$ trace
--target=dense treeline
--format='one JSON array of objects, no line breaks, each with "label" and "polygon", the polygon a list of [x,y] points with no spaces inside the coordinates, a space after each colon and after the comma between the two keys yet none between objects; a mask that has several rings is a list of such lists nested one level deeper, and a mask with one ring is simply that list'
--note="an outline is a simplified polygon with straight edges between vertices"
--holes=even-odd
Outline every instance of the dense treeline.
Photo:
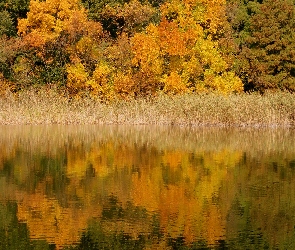
[{"label": "dense treeline", "polygon": [[295,52],[294,48],[295,16],[294,0],[166,0],[151,0],[147,1],[131,0],[71,0],[0,0],[0,72],[1,90],[17,91],[33,85],[51,84],[66,89],[72,94],[79,94],[86,91],[96,96],[107,99],[118,97],[128,98],[137,96],[154,94],[160,91],[170,94],[189,92],[200,92],[237,93],[252,90],[263,92],[268,89],[288,90],[292,92],[295,88]]}]

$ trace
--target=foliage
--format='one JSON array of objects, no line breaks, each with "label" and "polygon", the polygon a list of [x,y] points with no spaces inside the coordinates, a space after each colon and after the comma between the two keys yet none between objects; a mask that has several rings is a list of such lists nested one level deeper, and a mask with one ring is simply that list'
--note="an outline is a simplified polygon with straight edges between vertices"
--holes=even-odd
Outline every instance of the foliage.
[{"label": "foliage", "polygon": [[[67,64],[74,64],[76,68],[81,73],[82,66],[88,71],[94,68],[99,56],[99,43],[102,33],[102,28],[100,24],[92,21],[89,21],[85,10],[78,1],[47,0],[43,2],[35,1],[30,1],[30,10],[26,18],[19,20],[18,33],[21,36],[27,50],[26,58],[33,66],[32,70],[37,74],[36,78],[38,83],[53,83],[64,84],[69,83],[67,85],[71,92],[77,93],[78,87],[82,83],[80,77],[75,78],[73,69]],[[75,64],[79,60],[83,65],[79,67]],[[77,79],[77,83],[72,82]]]},{"label": "foliage", "polygon": [[13,34],[14,33],[13,26],[13,21],[9,13],[10,12],[5,11],[1,11],[0,14],[1,25],[0,26],[0,37],[4,35],[8,35],[9,36]]},{"label": "foliage", "polygon": [[142,4],[137,0],[132,0],[127,3],[121,4],[115,4],[114,6],[106,5],[102,10],[99,17],[97,17],[97,20],[102,23],[104,30],[108,32],[113,38],[117,38],[117,36],[123,33],[128,33],[130,36],[136,32],[142,31],[147,24],[154,19],[156,11],[154,7],[153,9],[149,4]]},{"label": "foliage", "polygon": [[67,65],[67,86],[72,92],[77,94],[80,90],[82,90],[86,88],[86,84],[88,76],[87,71],[86,73],[85,68],[81,62],[78,62],[74,64]]},{"label": "foliage", "polygon": [[0,3],[0,37],[4,35],[6,35],[10,37],[12,36],[16,36],[17,34],[17,22],[18,18],[23,18],[25,17],[28,10],[29,4],[29,0],[1,0]]},{"label": "foliage", "polygon": [[135,77],[137,78],[137,83],[139,86],[139,92],[146,94],[153,94],[158,89],[158,85],[162,72],[163,59],[161,56],[161,50],[160,45],[158,41],[157,27],[153,25],[148,25],[146,33],[139,33],[135,34],[131,41],[133,57],[132,62],[133,65],[136,69]]},{"label": "foliage", "polygon": [[131,98],[135,96],[137,87],[134,79],[131,72],[119,72],[115,75],[114,80],[114,90],[116,94],[122,98],[127,99],[131,97]]},{"label": "foliage", "polygon": [[101,62],[97,64],[93,73],[92,78],[88,83],[92,91],[95,95],[98,95],[107,100],[113,99],[113,95],[112,80],[112,74],[111,74],[113,71],[111,67],[105,62]]},{"label": "foliage", "polygon": [[120,98],[127,99],[140,96],[155,95],[161,92],[173,95],[177,94],[203,92],[214,92],[228,94],[251,90],[263,92],[268,89],[295,91],[295,57],[294,53],[295,7],[293,0],[213,0],[169,0],[165,1],[113,0],[76,0],[72,1],[66,0],[0,0],[0,72],[15,92],[35,84],[52,84],[66,87],[72,95],[79,95],[86,91],[105,100]]},{"label": "foliage", "polygon": [[[96,95],[112,98],[155,94],[159,90],[172,94],[209,90],[226,93],[242,91],[242,87],[239,80],[231,71],[231,66],[226,58],[231,56],[222,52],[219,41],[225,32],[227,25],[225,15],[225,5],[223,1],[208,2],[199,0],[183,2],[173,0],[163,4],[157,9],[146,3],[142,3],[135,0],[128,2],[112,2],[98,10],[96,3],[84,2],[84,6],[88,5],[89,13],[83,8],[78,0],[69,2],[57,0],[47,0],[42,2],[33,0],[26,18],[19,20],[18,31],[22,43],[18,51],[11,60],[10,71],[4,75],[16,81],[22,81],[24,86],[37,83],[55,83],[66,86],[72,94],[77,94],[82,91],[89,91]],[[162,18],[158,24],[149,22],[155,21],[157,11]],[[112,40],[103,40],[103,33],[111,35]],[[99,16],[90,16],[96,9]],[[89,21],[88,16],[94,19]]]},{"label": "foliage", "polygon": [[231,15],[230,19],[239,49],[236,64],[237,73],[243,81],[247,90],[252,89],[263,91],[266,89],[277,89],[294,91],[295,87],[295,68],[294,45],[295,15],[295,10],[294,1],[290,0],[266,0],[262,1],[230,1],[229,8]]},{"label": "foliage", "polygon": [[179,76],[177,72],[171,72],[169,76],[167,76],[163,79],[164,85],[164,92],[167,93],[175,94],[183,92],[185,92],[186,88],[187,87],[183,84],[180,74]]},{"label": "foliage", "polygon": [[[224,18],[225,1],[203,2],[198,0],[185,2],[174,0],[166,3],[161,6],[161,13],[162,17],[161,22],[157,25],[150,24],[147,28],[145,33],[135,34],[132,40],[133,44],[134,64],[144,76],[155,79],[155,85],[158,90],[162,88],[160,82],[164,83],[164,91],[169,92],[169,89],[175,89],[170,93],[179,93],[187,91],[202,91],[210,90],[224,93],[239,92],[243,90],[242,84],[238,77],[237,78],[223,57],[231,55],[222,55],[218,41],[219,37],[221,37],[227,24]],[[213,10],[216,15],[211,15]],[[225,84],[229,86],[222,86]]]}]

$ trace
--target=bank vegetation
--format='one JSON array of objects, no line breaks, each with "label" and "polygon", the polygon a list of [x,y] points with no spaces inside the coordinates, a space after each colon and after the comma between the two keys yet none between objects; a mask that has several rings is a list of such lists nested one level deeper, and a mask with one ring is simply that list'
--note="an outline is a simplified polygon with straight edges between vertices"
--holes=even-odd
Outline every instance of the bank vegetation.
[{"label": "bank vegetation", "polygon": [[293,127],[295,124],[295,100],[293,94],[286,92],[269,92],[262,95],[258,93],[247,94],[247,93],[223,95],[211,93],[195,94],[186,94],[173,96],[159,93],[158,95],[149,98],[145,97],[127,100],[121,99],[106,102],[98,98],[86,94],[82,97],[73,97],[65,92],[62,93],[56,89],[52,89],[48,88],[32,89],[18,92],[17,94],[7,93],[0,97],[0,124],[96,124],[146,124],[193,126],[226,126]]},{"label": "bank vegetation", "polygon": [[0,124],[90,123],[202,125],[243,126],[294,126],[294,105],[292,93],[295,89],[295,0],[183,0],[48,0],[2,0],[0,4]]}]

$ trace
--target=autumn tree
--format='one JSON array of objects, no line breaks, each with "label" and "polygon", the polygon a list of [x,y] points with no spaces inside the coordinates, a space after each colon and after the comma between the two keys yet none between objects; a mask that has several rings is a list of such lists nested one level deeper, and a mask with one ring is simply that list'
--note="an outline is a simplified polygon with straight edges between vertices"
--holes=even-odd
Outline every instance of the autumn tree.
[{"label": "autumn tree", "polygon": [[131,35],[142,30],[147,26],[147,24],[155,18],[157,10],[147,3],[142,3],[137,0],[133,0],[129,1],[93,1],[93,5],[88,1],[84,1],[84,6],[89,10],[88,15],[90,19],[97,21],[101,23],[105,31],[109,33],[112,38],[117,38],[120,34],[124,32]]},{"label": "autumn tree", "polygon": [[224,93],[239,92],[243,90],[242,84],[240,80],[231,69],[225,58],[231,56],[230,54],[226,55],[222,52],[219,41],[225,32],[228,26],[225,14],[225,1],[202,1],[198,0],[188,1],[171,0],[161,6],[161,20],[159,25],[150,24],[147,28],[145,33],[136,34],[131,40],[134,56],[133,63],[137,68],[139,73],[150,79],[154,77],[154,89],[162,89],[168,93],[176,93],[202,91],[215,91]]},{"label": "autumn tree", "polygon": [[[99,42],[101,37],[102,31],[101,25],[97,22],[89,21],[87,15],[86,10],[80,5],[79,1],[48,0],[43,2],[37,1],[30,1],[30,10],[27,15],[27,18],[19,20],[18,29],[18,33],[22,38],[28,52],[23,58],[31,63],[31,71],[34,76],[35,82],[40,83],[55,83],[64,84],[68,83],[69,87],[75,92],[81,88],[86,88],[86,86],[77,86],[77,83],[83,83],[77,79],[80,78],[79,67],[76,67],[77,71],[73,70],[78,63],[82,63],[84,68],[94,69],[99,53]],[[76,85],[71,85],[73,81]]]},{"label": "autumn tree", "polygon": [[[135,2],[139,4],[144,8],[146,7],[150,8],[151,6],[155,8],[156,11],[159,7],[165,0],[140,0],[136,1],[132,0],[83,0],[81,1],[83,5],[88,11],[88,15],[91,20],[100,21],[100,22],[105,18],[103,14],[107,9],[107,12],[109,8],[113,8],[117,10],[119,9],[119,10],[118,14],[122,8],[123,9],[127,6],[132,6]],[[145,12],[143,9],[143,13],[138,13],[141,17],[144,12]],[[134,8],[135,12],[137,8]]]},{"label": "autumn tree", "polygon": [[294,1],[290,0],[275,0],[253,1],[242,1],[230,0],[228,6],[229,20],[233,28],[236,43],[238,47],[236,65],[236,71],[243,81],[245,86],[246,90],[258,90],[262,92],[266,89],[277,89],[294,91],[295,87],[295,59],[294,48],[295,12]]}]

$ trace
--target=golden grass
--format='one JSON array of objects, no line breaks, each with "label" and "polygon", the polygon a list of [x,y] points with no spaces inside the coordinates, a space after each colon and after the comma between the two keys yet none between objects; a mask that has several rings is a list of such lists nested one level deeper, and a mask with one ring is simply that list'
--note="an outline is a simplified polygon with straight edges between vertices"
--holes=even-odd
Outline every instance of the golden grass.
[{"label": "golden grass", "polygon": [[9,93],[0,97],[0,124],[4,125],[15,124],[121,124],[170,125],[193,126],[265,126],[293,127],[295,124],[295,99],[293,94],[283,92],[269,93],[262,95],[255,93],[224,96],[213,94],[188,94],[176,96],[160,95],[153,98],[142,98],[135,100],[116,100],[109,103],[104,103],[97,99],[89,97],[79,98],[71,98],[65,94],[61,95],[57,90],[48,88],[38,89],[33,89],[20,92],[14,95]]}]

